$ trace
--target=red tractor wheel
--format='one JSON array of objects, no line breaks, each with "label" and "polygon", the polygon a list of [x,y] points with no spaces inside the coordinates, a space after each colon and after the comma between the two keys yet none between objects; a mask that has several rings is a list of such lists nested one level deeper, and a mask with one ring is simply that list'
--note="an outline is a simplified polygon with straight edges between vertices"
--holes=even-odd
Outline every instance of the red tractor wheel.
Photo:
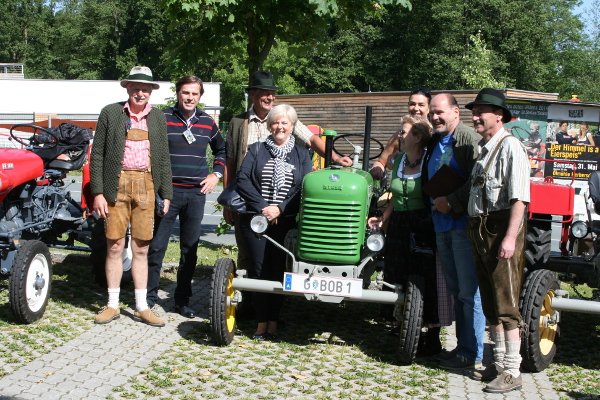
[{"label": "red tractor wheel", "polygon": [[52,277],[52,263],[50,254],[47,246],[43,242],[34,240],[24,242],[18,249],[12,267],[10,279],[10,303],[13,313],[20,322],[27,323],[31,323],[40,319],[44,313],[49,299]]},{"label": "red tractor wheel", "polygon": [[[528,271],[533,271],[544,267],[548,260],[551,248],[551,221],[536,220],[527,221],[526,245],[524,254],[526,262],[526,267]],[[534,215],[534,218],[542,218],[538,215]],[[543,216],[547,218],[549,216]]]}]

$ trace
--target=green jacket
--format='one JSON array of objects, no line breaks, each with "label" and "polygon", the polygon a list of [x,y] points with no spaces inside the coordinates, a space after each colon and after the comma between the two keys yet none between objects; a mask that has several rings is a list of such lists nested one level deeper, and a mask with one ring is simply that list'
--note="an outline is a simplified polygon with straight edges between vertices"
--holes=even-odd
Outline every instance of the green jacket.
[{"label": "green jacket", "polygon": [[[461,121],[453,133],[454,138],[453,149],[453,153],[459,166],[467,180],[463,186],[447,196],[448,201],[450,204],[454,213],[461,214],[467,211],[467,207],[469,198],[471,184],[469,179],[475,163],[479,155],[479,142],[482,138],[472,128],[465,126]],[[428,175],[427,166],[433,150],[437,145],[442,135],[435,133],[430,142],[424,163],[422,178],[424,179],[423,184],[426,182]]]},{"label": "green jacket", "polygon": [[[117,197],[118,183],[121,171],[124,152],[127,126],[129,118],[123,107],[125,102],[110,104],[103,108],[99,116],[93,142],[91,156],[91,190],[94,195],[103,194],[108,202],[115,202]],[[166,123],[164,113],[153,107],[147,117],[150,147],[151,170],[154,186],[154,190],[166,199],[172,199],[173,195],[169,150]]]}]

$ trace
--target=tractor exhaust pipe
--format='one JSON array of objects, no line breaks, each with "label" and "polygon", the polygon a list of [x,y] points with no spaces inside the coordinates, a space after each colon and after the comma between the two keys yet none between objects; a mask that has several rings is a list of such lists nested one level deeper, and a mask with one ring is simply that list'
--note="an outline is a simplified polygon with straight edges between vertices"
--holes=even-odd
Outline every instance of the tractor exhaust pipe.
[{"label": "tractor exhaust pipe", "polygon": [[372,118],[372,114],[373,106],[366,106],[365,127],[364,135],[363,152],[363,164],[362,168],[365,172],[369,170],[370,141],[371,133]]}]

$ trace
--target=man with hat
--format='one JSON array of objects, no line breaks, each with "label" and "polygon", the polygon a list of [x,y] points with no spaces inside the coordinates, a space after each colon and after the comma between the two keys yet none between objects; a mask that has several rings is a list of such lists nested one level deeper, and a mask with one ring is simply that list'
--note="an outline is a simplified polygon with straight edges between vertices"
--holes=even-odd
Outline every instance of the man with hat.
[{"label": "man with hat", "polygon": [[494,393],[503,393],[522,388],[522,380],[519,369],[521,364],[520,347],[520,330],[522,326],[522,319],[519,308],[519,300],[523,279],[526,209],[530,198],[529,183],[530,167],[526,151],[519,140],[506,131],[503,125],[511,120],[511,113],[507,108],[504,95],[495,89],[483,88],[474,101],[467,104],[466,108],[472,110],[472,118],[475,130],[483,138],[480,143],[481,153],[471,173],[471,189],[468,206],[469,222],[469,235],[472,241],[484,313],[490,325],[490,331],[494,345],[493,349],[494,363],[475,377],[489,382],[483,391]]},{"label": "man with hat", "polygon": [[[240,167],[249,146],[258,141],[264,141],[270,133],[266,123],[269,111],[273,108],[276,97],[277,87],[274,82],[273,76],[270,72],[262,71],[255,71],[251,75],[247,89],[251,102],[251,108],[243,113],[232,118],[228,130],[226,144],[226,166],[224,180],[224,186],[235,179],[236,174]],[[317,152],[321,156],[325,156],[325,144],[318,136],[313,134],[305,125],[297,121],[293,134],[300,140]],[[236,239],[238,247],[238,268],[244,268],[246,253],[244,246],[244,240],[238,236],[239,229],[235,229]],[[351,166],[352,162],[349,157],[340,157],[333,152],[332,157],[333,161],[344,166]],[[227,222],[232,223],[237,227],[237,220],[229,210],[225,210],[224,214]]]},{"label": "man with hat", "polygon": [[94,317],[97,324],[109,323],[120,316],[119,299],[122,270],[122,253],[124,248],[126,231],[131,225],[132,269],[136,307],[133,318],[153,326],[164,326],[164,322],[149,309],[146,300],[148,268],[147,255],[150,242],[153,236],[155,193],[159,194],[164,200],[163,212],[167,213],[173,193],[171,182],[171,169],[165,116],[163,112],[149,105],[151,92],[160,86],[153,81],[152,72],[148,67],[136,66],[131,71],[127,79],[121,81],[121,86],[127,89],[128,101],[106,105],[102,110],[98,119],[91,155],[91,189],[94,196],[93,209],[94,213],[105,220],[105,232],[107,243],[106,271],[108,291],[108,304]]}]

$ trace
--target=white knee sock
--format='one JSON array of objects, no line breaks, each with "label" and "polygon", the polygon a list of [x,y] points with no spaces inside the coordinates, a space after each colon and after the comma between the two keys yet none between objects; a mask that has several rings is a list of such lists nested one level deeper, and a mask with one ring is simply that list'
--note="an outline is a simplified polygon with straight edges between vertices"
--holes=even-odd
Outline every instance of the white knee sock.
[{"label": "white knee sock", "polygon": [[505,368],[505,356],[507,351],[506,349],[504,332],[496,332],[491,332],[492,340],[494,341],[493,352],[494,364],[498,373],[502,373]]},{"label": "white knee sock", "polygon": [[118,288],[108,288],[108,307],[115,308],[113,309],[118,309],[119,307],[119,303],[120,287],[116,287]]},{"label": "white knee sock", "polygon": [[504,359],[504,363],[505,371],[514,377],[518,377],[520,374],[520,367],[522,359],[520,353],[521,341],[506,341],[506,354]]},{"label": "white knee sock", "polygon": [[147,299],[146,300],[147,293],[147,289],[135,289],[134,291],[135,295],[136,307],[137,311],[143,311],[148,308]]}]

